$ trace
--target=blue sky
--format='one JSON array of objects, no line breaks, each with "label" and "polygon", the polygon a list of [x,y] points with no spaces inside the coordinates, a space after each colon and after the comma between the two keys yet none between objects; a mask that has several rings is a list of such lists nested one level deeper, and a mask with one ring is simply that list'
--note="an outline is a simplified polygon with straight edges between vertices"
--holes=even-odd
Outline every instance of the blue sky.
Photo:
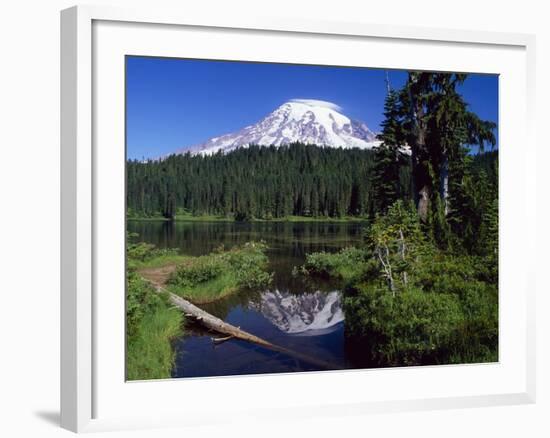
[{"label": "blue sky", "polygon": [[[383,117],[382,112],[386,90],[385,83],[385,70],[357,68],[196,60],[127,56],[126,83],[127,156],[131,159],[138,159],[156,157],[172,152],[177,149],[203,142],[211,137],[235,131],[247,125],[255,123],[286,101],[296,98],[325,100],[338,104],[349,117],[363,121],[374,131],[378,131]],[[498,78],[493,75],[471,75],[462,87],[461,91],[472,110],[484,119],[498,122]],[[392,87],[401,87],[406,79],[407,71],[388,71]]]}]

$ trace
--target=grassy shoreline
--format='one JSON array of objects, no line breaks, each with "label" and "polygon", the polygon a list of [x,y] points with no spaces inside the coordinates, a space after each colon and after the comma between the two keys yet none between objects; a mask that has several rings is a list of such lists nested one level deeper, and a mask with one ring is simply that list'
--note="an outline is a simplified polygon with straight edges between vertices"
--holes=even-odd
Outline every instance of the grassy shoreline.
[{"label": "grassy shoreline", "polygon": [[129,251],[128,264],[129,272],[134,272],[150,284],[155,285],[199,305],[213,302],[245,289],[251,289],[265,286],[271,282],[272,276],[266,269],[268,260],[265,254],[267,248],[264,242],[248,242],[240,246],[229,249],[220,247],[208,254],[200,256],[181,255],[175,249],[156,249],[154,245],[143,243],[129,244]]},{"label": "grassy shoreline", "polygon": [[127,281],[127,341],[126,374],[128,380],[139,380],[169,378],[175,362],[175,353],[172,347],[172,340],[184,334],[184,316],[181,311],[171,306],[166,295],[157,293],[150,284],[144,280],[135,271],[129,270]]},{"label": "grassy shoreline", "polygon": [[266,271],[267,264],[266,245],[260,242],[249,242],[244,245],[227,250],[221,248],[209,254],[197,257],[188,257],[184,262],[179,264],[168,277],[166,283],[166,289],[196,304],[204,304],[213,302],[245,289],[251,289],[264,286],[270,283],[272,279],[272,275]]}]

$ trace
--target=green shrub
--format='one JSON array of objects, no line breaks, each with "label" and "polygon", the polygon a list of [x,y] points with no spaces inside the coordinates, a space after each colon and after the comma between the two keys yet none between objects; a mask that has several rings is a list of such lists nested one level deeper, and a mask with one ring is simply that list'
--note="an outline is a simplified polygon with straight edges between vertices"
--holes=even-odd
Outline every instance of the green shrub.
[{"label": "green shrub", "polygon": [[347,247],[335,253],[319,252],[306,255],[306,263],[299,268],[293,270],[294,275],[302,274],[330,278],[337,278],[349,281],[356,280],[365,275],[365,273],[370,267],[368,253],[366,250],[353,247]]},{"label": "green shrub", "polygon": [[482,281],[484,266],[475,258],[437,253],[432,257],[420,257],[412,264],[407,287],[402,287],[394,294],[390,293],[386,285],[373,278],[345,291],[346,334],[354,338],[362,338],[375,362],[392,364],[457,363],[490,362],[498,360],[498,285]]},{"label": "green shrub", "polygon": [[461,304],[464,318],[451,349],[450,363],[472,363],[493,362],[498,361],[498,291],[496,285],[491,285],[479,283],[464,289],[461,295]]},{"label": "green shrub", "polygon": [[367,351],[371,361],[376,364],[403,365],[430,363],[466,363],[494,361],[498,359],[498,299],[496,265],[492,258],[443,251],[423,232],[414,208],[397,201],[384,216],[377,216],[365,233],[365,248],[348,248],[336,254],[319,253],[309,254],[303,267],[295,272],[334,278],[343,278],[349,282],[344,294],[344,308],[346,316],[346,337]]},{"label": "green shrub", "polygon": [[175,272],[169,277],[168,282],[172,291],[197,303],[204,303],[216,300],[242,289],[253,289],[267,286],[272,280],[272,274],[266,271],[268,259],[265,253],[267,246],[261,242],[249,242],[241,246],[226,250],[222,247],[210,254],[198,257],[189,258],[179,265]]},{"label": "green shrub", "polygon": [[169,284],[177,285],[184,288],[194,286],[198,284],[212,280],[220,275],[225,270],[228,268],[227,263],[220,257],[202,256],[191,259],[178,267],[178,268],[172,275],[169,280]]},{"label": "green shrub", "polygon": [[262,242],[248,242],[241,247],[235,248],[222,254],[222,258],[228,263],[235,275],[237,283],[241,287],[251,289],[260,288],[269,285],[272,280],[273,274],[266,271],[268,262],[268,258],[265,253],[267,246]]},{"label": "green shrub", "polygon": [[134,270],[127,271],[127,292],[126,296],[127,334],[131,337],[136,333],[145,314],[154,312],[158,307],[162,305],[161,298],[148,283],[144,282]]},{"label": "green shrub", "polygon": [[456,337],[457,329],[464,320],[459,299],[455,295],[428,293],[415,289],[393,295],[380,288],[362,286],[353,293],[348,293],[344,300],[344,308],[346,315],[346,329],[349,335],[361,337],[373,360],[378,363],[392,365],[409,365],[425,363],[436,358],[446,357]]},{"label": "green shrub", "polygon": [[420,258],[415,265],[411,278],[415,285],[425,291],[433,291],[439,293],[449,293],[461,296],[464,291],[479,286],[482,282],[478,280],[480,273],[481,262],[472,257],[464,256],[457,256],[434,252],[432,256]]}]

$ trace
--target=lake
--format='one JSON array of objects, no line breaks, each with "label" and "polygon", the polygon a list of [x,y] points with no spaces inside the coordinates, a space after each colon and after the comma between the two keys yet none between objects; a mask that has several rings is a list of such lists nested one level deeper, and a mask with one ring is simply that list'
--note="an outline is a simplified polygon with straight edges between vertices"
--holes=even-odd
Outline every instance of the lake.
[{"label": "lake", "polygon": [[[128,221],[128,231],[139,233],[139,240],[154,244],[160,248],[178,248],[182,254],[196,256],[207,254],[222,245],[227,249],[246,242],[264,240],[268,246],[269,270],[275,274],[270,288],[258,291],[245,291],[211,304],[200,306],[205,310],[231,324],[280,346],[331,364],[340,369],[360,367],[347,353],[344,334],[345,318],[341,304],[341,285],[322,280],[314,280],[292,276],[292,268],[303,264],[307,253],[322,251],[332,252],[361,242],[361,223],[336,223],[312,222],[305,223],[273,222],[238,223],[232,222],[182,222]],[[321,370],[318,365],[249,343],[234,339],[215,345],[210,338],[218,336],[207,332],[200,327],[192,325],[186,328],[186,335],[175,341],[176,361],[172,377],[196,377]]]}]

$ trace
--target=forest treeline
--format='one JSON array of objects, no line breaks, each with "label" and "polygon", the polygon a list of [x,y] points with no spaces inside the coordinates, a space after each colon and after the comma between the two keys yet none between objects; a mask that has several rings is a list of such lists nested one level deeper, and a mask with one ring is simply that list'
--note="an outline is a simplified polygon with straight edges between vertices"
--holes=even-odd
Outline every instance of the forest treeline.
[{"label": "forest treeline", "polygon": [[131,160],[128,164],[128,201],[129,213],[139,216],[161,215],[171,219],[179,210],[194,215],[216,215],[236,218],[241,220],[251,218],[266,219],[290,216],[337,217],[369,214],[372,210],[372,193],[370,185],[374,159],[374,154],[371,150],[326,148],[296,143],[287,146],[271,147],[252,146],[238,149],[230,154],[219,153],[211,156],[189,155],[173,155],[161,161],[142,163]]},{"label": "forest treeline", "polygon": [[[163,160],[143,162],[137,161],[127,161],[127,204],[129,217],[156,217],[173,218],[177,214],[200,215],[213,215],[234,218],[238,220],[283,218],[290,216],[323,217],[337,217],[352,216],[373,217],[379,208],[376,201],[376,152],[371,150],[330,148],[297,143],[286,146],[276,147],[253,146],[238,149],[228,154],[219,153],[211,156],[191,155],[173,155]],[[411,161],[405,156],[397,171],[397,197],[406,200],[411,199]],[[493,166],[496,156],[496,151],[471,157],[472,172],[477,172],[482,169],[490,179],[495,177]]]}]

